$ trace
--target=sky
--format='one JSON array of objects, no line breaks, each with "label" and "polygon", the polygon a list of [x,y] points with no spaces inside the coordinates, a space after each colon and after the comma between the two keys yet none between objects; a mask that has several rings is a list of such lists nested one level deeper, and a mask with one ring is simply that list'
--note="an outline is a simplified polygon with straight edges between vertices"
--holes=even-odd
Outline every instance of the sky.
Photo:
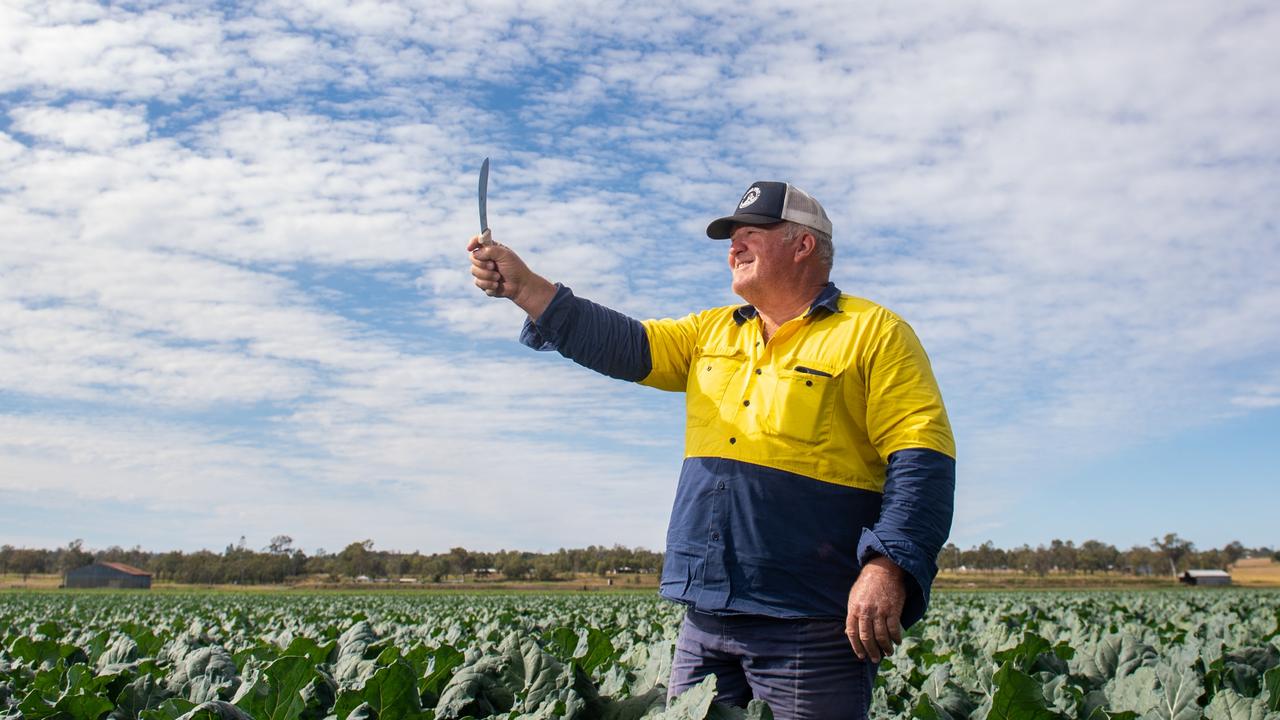
[{"label": "sky", "polygon": [[754,180],[788,180],[819,198],[834,222],[836,285],[891,308],[912,324],[928,351],[958,439],[957,505],[951,540],[962,547],[1096,539],[1127,548],[1173,531],[1200,547],[1280,545],[1280,133],[1280,7],[1271,2],[812,2],[794,10],[764,2],[512,2],[291,0],[92,2],[0,1],[0,543],[29,547],[137,545],[152,550],[262,546],[283,533],[310,554],[370,538],[378,549],[428,552],[625,545],[661,549],[683,452],[683,397],[599,377],[562,358],[518,345],[522,312],[472,286],[465,244],[477,232],[476,181],[481,159],[490,157],[489,220],[496,238],[515,249],[542,275],[636,318],[673,317],[733,302],[724,245],[703,235]]}]

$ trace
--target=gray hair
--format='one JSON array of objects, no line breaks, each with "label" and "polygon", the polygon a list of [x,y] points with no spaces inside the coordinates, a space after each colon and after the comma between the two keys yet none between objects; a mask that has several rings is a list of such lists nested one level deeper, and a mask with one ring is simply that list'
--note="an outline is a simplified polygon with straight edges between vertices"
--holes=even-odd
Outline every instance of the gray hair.
[{"label": "gray hair", "polygon": [[820,230],[793,222],[785,221],[784,232],[784,241],[793,242],[805,233],[811,234],[815,240],[815,254],[821,264],[829,271],[833,265],[835,251],[831,235]]}]

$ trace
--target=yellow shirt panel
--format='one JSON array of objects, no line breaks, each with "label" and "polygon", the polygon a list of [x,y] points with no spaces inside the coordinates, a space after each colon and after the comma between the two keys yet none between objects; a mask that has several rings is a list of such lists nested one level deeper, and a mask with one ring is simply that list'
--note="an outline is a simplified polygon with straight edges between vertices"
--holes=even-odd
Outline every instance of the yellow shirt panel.
[{"label": "yellow shirt panel", "polygon": [[882,492],[888,455],[903,448],[925,448],[956,456],[949,422],[927,356],[911,328],[893,313],[869,301],[841,294],[835,314],[822,308],[785,323],[765,345],[757,316],[738,324],[734,317],[735,307],[714,308],[679,319],[644,321],[654,367],[641,383],[669,391],[686,391],[686,457],[723,457],[780,469],[832,483]]}]

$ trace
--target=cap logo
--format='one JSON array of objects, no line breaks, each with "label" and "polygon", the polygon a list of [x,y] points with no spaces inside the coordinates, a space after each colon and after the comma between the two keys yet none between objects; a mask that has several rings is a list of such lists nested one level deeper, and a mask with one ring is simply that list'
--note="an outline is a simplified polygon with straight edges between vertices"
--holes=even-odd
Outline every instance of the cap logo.
[{"label": "cap logo", "polygon": [[757,201],[761,195],[761,190],[757,187],[753,186],[745,193],[738,207],[740,209],[747,207]]}]

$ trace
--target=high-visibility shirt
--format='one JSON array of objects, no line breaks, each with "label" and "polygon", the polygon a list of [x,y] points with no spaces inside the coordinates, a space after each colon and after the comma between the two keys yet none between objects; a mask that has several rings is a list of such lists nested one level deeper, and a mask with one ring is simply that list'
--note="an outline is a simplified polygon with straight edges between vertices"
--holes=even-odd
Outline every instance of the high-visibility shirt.
[{"label": "high-visibility shirt", "polygon": [[663,596],[712,613],[744,613],[783,617],[844,617],[849,590],[863,562],[876,554],[888,556],[914,580],[903,619],[907,625],[923,614],[941,546],[950,528],[956,448],[941,397],[923,348],[909,326],[892,312],[866,300],[842,294],[829,283],[805,314],[781,325],[766,344],[754,307],[718,307],[678,319],[635,321],[577,297],[563,287],[536,323],[527,323],[522,341],[539,349],[552,349],[606,374],[686,394],[685,458],[668,531],[661,591]]}]

